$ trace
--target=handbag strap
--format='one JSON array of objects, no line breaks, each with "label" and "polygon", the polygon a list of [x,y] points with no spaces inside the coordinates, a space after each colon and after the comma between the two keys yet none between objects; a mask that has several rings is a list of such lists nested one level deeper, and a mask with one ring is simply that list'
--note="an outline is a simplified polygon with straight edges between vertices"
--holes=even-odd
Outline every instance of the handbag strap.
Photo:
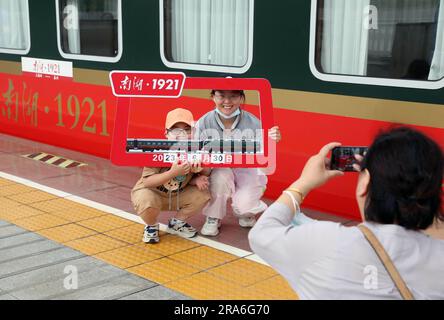
[{"label": "handbag strap", "polygon": [[401,295],[404,300],[414,300],[414,297],[402,278],[392,261],[380,242],[369,228],[361,224],[358,227],[361,231],[376,253],[395,284]]}]

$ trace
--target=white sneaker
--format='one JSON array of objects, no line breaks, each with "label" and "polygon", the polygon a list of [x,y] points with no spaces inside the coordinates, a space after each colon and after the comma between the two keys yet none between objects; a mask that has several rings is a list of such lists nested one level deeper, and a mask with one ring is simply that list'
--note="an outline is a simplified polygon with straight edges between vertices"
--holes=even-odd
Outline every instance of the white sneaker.
[{"label": "white sneaker", "polygon": [[208,218],[207,216],[206,221],[202,228],[200,232],[202,235],[209,236],[214,236],[218,235],[219,231],[219,227],[221,226],[221,222],[220,219],[209,217]]},{"label": "white sneaker", "polygon": [[172,233],[184,238],[191,238],[197,235],[197,230],[186,222],[178,219],[173,218],[169,220],[168,227],[168,232]]},{"label": "white sneaker", "polygon": [[154,244],[159,242],[159,224],[156,224],[152,226],[145,226],[144,231],[143,238],[143,242],[145,243],[149,243]]},{"label": "white sneaker", "polygon": [[243,217],[239,218],[239,225],[242,227],[246,228],[250,228],[254,226],[256,222],[256,219],[253,217]]}]

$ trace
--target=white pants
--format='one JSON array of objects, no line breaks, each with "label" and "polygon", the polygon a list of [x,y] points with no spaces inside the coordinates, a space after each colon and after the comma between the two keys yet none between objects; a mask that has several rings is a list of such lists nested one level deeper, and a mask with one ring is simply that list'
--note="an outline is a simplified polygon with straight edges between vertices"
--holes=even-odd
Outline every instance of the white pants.
[{"label": "white pants", "polygon": [[203,214],[209,217],[221,219],[225,217],[227,206],[227,201],[231,196],[232,200],[232,206],[234,213],[237,217],[250,217],[267,210],[267,205],[261,199],[266,187],[267,181],[267,176],[258,169],[254,168],[217,168],[212,171],[210,178],[210,183],[211,199],[207,206],[203,209]]}]

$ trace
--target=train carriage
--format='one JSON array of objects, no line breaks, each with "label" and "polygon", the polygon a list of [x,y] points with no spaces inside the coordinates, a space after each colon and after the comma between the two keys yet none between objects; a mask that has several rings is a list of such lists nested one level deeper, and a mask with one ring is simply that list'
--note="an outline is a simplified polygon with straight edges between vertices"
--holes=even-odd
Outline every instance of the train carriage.
[{"label": "train carriage", "polygon": [[[270,176],[266,196],[274,198],[297,176],[307,158],[327,142],[339,141],[346,145],[367,145],[379,130],[394,124],[407,124],[424,131],[444,147],[444,0],[352,0],[348,1],[328,0],[297,1],[205,0],[0,0],[0,132],[99,156],[109,158],[117,104],[110,87],[109,72],[113,70],[170,71],[184,72],[189,77],[265,78],[271,82],[275,122],[281,129],[284,138],[278,146],[276,174]],[[189,108],[198,118],[211,108],[210,91],[185,90],[179,100],[152,99],[138,99],[133,102],[128,134],[132,137],[150,136],[162,138],[165,106]],[[305,206],[359,220],[353,188],[356,175],[350,174],[314,192],[306,199]],[[256,95],[248,94],[245,108],[255,113],[259,102]]]}]

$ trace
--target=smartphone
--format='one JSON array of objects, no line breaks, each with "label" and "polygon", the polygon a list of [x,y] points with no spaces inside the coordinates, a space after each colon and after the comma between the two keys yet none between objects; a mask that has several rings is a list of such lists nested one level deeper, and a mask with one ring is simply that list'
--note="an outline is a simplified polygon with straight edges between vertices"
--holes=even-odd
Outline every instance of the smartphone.
[{"label": "smartphone", "polygon": [[330,169],[334,170],[338,170],[346,172],[350,172],[355,171],[352,164],[358,163],[354,156],[359,153],[362,157],[367,151],[369,147],[357,146],[340,146],[342,147],[337,147],[332,150]]}]

